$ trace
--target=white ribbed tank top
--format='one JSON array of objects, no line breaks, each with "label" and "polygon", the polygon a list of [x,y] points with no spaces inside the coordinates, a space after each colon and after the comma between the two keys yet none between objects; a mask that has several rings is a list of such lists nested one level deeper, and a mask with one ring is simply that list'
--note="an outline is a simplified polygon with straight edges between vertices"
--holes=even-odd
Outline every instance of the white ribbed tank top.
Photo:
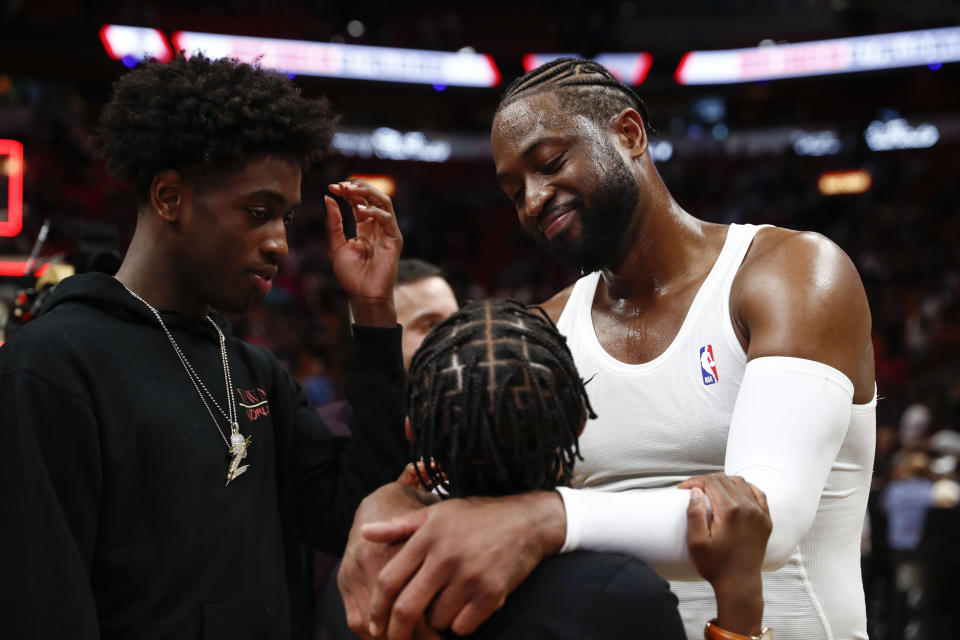
[{"label": "white ribbed tank top", "polygon": [[[583,460],[575,468],[573,486],[615,491],[675,485],[688,477],[722,470],[730,421],[747,359],[737,338],[729,315],[729,294],[735,275],[759,227],[751,225],[731,225],[718,259],[696,295],[675,339],[660,356],[644,364],[627,364],[614,359],[600,345],[593,326],[591,309],[600,273],[589,274],[577,281],[558,321],[558,329],[566,336],[580,374],[587,381],[587,391],[598,418],[588,423],[579,441]],[[764,624],[773,627],[778,640],[838,640],[867,638],[865,606],[860,570],[860,536],[869,490],[875,443],[875,399],[867,405],[855,405],[845,439],[823,489],[813,525],[783,568],[763,575],[765,608]],[[705,622],[717,615],[713,592],[708,582],[672,582],[671,587],[678,597],[688,639],[701,639]]]}]

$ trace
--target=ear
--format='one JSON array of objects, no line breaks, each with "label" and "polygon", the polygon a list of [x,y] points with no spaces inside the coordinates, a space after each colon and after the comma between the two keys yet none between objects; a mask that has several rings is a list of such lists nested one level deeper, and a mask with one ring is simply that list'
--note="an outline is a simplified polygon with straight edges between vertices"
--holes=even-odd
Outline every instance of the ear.
[{"label": "ear", "polygon": [[181,174],[177,170],[167,169],[156,174],[151,182],[149,194],[149,200],[152,207],[162,219],[168,222],[175,223],[180,220],[184,202],[184,189],[186,185]]},{"label": "ear", "polygon": [[405,436],[408,441],[412,444],[414,441],[414,437],[409,416],[405,417]]},{"label": "ear", "polygon": [[625,108],[611,120],[610,128],[612,132],[627,150],[631,158],[641,157],[646,151],[647,145],[647,137],[644,123],[641,115],[634,108]]}]

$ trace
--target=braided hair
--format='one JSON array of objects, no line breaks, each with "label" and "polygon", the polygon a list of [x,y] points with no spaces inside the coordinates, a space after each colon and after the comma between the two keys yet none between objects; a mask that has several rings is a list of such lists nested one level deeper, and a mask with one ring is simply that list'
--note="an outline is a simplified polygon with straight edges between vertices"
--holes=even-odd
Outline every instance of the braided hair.
[{"label": "braided hair", "polygon": [[569,484],[578,450],[578,434],[584,421],[595,416],[564,338],[541,308],[535,312],[513,300],[473,301],[433,329],[414,356],[408,374],[408,410],[414,438],[414,459],[425,463],[423,470],[417,469],[424,485],[443,485],[452,496],[496,496]]},{"label": "braided hair", "polygon": [[496,109],[496,113],[517,100],[541,93],[552,91],[556,93],[563,108],[587,116],[598,123],[605,123],[625,108],[633,108],[640,114],[645,126],[650,133],[656,133],[648,121],[648,107],[632,88],[619,80],[604,66],[591,60],[572,58],[559,58],[534,69],[517,78],[505,89]]}]

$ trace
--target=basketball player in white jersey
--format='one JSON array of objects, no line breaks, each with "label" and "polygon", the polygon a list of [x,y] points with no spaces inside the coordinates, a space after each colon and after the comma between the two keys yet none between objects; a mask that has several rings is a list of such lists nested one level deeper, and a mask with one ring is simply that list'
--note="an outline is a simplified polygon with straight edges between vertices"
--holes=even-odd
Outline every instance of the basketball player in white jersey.
[{"label": "basketball player in white jersey", "polygon": [[[577,549],[631,552],[672,580],[689,638],[697,638],[716,608],[710,586],[696,577],[685,543],[688,489],[700,483],[696,476],[719,470],[743,477],[766,494],[773,526],[765,558],[763,624],[774,628],[778,639],[833,640],[866,637],[865,606],[859,566],[859,543],[873,461],[876,401],[868,303],[856,269],[844,252],[822,236],[770,227],[710,224],[694,218],[674,201],[654,167],[647,145],[646,108],[633,91],[597,64],[566,58],[523,75],[507,89],[495,115],[491,135],[497,180],[516,206],[520,222],[544,248],[587,275],[544,305],[568,340],[598,417],[586,425],[572,489],[479,502],[453,500],[415,511],[374,494],[359,513],[340,575],[340,586],[371,634],[403,639],[422,611],[434,626],[465,634],[478,626],[545,555]],[[387,555],[375,545],[393,541],[404,544]]]}]

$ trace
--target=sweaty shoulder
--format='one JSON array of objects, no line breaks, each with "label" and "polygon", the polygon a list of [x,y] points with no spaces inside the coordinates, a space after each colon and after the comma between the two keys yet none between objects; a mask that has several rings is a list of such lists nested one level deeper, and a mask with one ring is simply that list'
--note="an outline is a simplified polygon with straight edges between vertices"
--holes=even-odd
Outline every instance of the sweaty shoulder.
[{"label": "sweaty shoulder", "polygon": [[543,308],[554,323],[557,323],[565,307],[575,285],[571,285],[556,294],[545,302],[539,305]]},{"label": "sweaty shoulder", "polygon": [[817,233],[795,231],[773,227],[759,231],[740,268],[731,288],[730,307],[736,329],[747,352],[748,360],[766,356],[791,356],[819,361],[838,369],[854,382],[856,402],[872,399],[874,379],[870,312],[862,282],[851,259],[832,241]]}]

